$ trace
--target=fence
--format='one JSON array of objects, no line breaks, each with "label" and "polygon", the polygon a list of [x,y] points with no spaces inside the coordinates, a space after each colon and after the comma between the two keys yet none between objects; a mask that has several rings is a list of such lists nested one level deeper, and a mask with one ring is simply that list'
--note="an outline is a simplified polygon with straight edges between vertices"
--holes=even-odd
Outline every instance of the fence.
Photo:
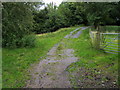
[{"label": "fence", "polygon": [[120,53],[120,48],[119,50],[120,46],[120,43],[118,43],[120,39],[119,35],[120,33],[102,33],[96,34],[99,32],[95,31],[90,31],[89,33],[91,38],[92,44],[95,48],[96,46],[100,48],[101,49],[106,50],[104,51],[108,53],[117,54],[119,51]]}]

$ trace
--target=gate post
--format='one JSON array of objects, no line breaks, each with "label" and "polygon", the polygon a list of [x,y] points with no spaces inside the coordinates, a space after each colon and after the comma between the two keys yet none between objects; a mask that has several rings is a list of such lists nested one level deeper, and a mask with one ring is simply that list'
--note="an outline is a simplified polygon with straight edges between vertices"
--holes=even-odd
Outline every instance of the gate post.
[{"label": "gate post", "polygon": [[100,49],[100,32],[98,31],[90,31],[90,34],[92,45],[95,49]]},{"label": "gate post", "polygon": [[100,32],[98,31],[96,32],[95,43],[95,47],[96,49],[100,49]]}]

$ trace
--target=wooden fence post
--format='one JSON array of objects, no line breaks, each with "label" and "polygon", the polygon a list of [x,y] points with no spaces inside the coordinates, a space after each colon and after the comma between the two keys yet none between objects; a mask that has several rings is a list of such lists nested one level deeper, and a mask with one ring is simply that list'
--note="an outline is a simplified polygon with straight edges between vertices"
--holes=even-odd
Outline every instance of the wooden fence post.
[{"label": "wooden fence post", "polygon": [[96,32],[95,43],[95,47],[96,49],[100,49],[100,32],[98,31]]},{"label": "wooden fence post", "polygon": [[98,31],[91,31],[90,29],[90,35],[92,44],[94,48],[99,49],[100,49],[100,32]]}]

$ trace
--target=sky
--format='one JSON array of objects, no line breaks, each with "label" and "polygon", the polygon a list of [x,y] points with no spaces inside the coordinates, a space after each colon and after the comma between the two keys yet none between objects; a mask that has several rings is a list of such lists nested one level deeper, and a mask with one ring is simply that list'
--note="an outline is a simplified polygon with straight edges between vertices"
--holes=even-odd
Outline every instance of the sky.
[{"label": "sky", "polygon": [[58,7],[59,5],[59,3],[60,5],[63,0],[42,0],[47,4],[49,4],[51,2],[55,3]]}]

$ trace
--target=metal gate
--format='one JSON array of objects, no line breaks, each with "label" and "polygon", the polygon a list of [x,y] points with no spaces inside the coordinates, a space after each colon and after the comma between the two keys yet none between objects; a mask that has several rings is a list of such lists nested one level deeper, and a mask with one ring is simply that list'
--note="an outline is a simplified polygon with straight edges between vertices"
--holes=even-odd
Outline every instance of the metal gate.
[{"label": "metal gate", "polygon": [[120,42],[119,44],[120,40],[120,33],[100,33],[100,37],[101,41],[100,39],[101,43],[100,41],[100,47],[105,50],[105,52],[114,54],[118,54],[119,51],[120,53],[120,48],[119,50],[120,46]]}]

